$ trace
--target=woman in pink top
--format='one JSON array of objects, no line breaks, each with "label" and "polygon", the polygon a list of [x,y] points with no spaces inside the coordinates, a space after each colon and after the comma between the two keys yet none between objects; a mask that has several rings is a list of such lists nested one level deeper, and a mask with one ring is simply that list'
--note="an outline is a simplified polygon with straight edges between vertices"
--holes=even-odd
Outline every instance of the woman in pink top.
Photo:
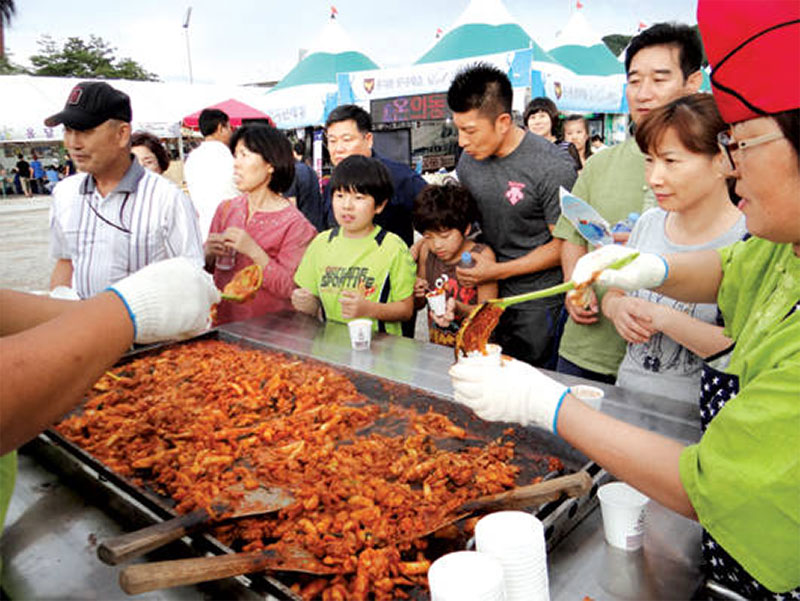
[{"label": "woman in pink top", "polygon": [[288,139],[276,129],[260,124],[242,126],[233,134],[230,144],[234,159],[234,184],[244,195],[221,202],[213,218],[205,248],[207,270],[213,271],[216,286],[222,289],[239,270],[254,263],[263,267],[263,284],[253,300],[240,304],[227,301],[220,302],[217,312],[217,323],[223,323],[251,318],[262,314],[291,308],[290,296],[294,287],[293,276],[307,246],[316,234],[316,230],[297,208],[281,195],[292,183],[294,176],[294,161]]}]

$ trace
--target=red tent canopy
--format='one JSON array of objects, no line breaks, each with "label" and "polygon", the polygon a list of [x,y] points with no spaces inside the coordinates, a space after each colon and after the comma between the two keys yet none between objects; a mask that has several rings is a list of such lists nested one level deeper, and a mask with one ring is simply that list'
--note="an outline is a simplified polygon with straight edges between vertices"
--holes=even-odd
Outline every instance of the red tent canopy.
[{"label": "red tent canopy", "polygon": [[[243,120],[256,119],[264,119],[268,120],[270,124],[274,126],[274,122],[267,114],[237,100],[233,99],[229,99],[205,108],[213,108],[221,110],[229,116],[230,122],[233,127],[238,127],[242,125]],[[183,118],[183,126],[197,129],[199,117],[203,109],[202,109]]]}]

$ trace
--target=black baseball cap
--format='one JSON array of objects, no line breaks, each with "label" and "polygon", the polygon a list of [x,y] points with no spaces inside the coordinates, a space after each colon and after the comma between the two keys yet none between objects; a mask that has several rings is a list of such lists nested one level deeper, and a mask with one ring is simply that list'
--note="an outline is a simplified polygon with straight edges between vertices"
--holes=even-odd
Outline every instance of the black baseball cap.
[{"label": "black baseball cap", "polygon": [[63,124],[72,129],[81,131],[91,129],[110,119],[115,119],[130,122],[132,118],[130,100],[127,94],[103,82],[80,82],[72,89],[62,111],[49,117],[44,121],[45,125],[51,127],[56,125]]}]

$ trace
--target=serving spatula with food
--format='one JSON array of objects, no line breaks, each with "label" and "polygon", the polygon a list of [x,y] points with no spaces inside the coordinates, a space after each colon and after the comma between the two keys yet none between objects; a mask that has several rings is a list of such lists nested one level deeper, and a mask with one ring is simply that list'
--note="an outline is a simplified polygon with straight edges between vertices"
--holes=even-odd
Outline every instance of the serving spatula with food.
[{"label": "serving spatula with food", "polygon": [[[541,290],[505,298],[491,299],[480,304],[466,317],[457,334],[454,350],[456,361],[462,355],[475,351],[485,352],[485,347],[503,312],[508,307],[520,303],[561,294],[567,293],[571,302],[579,302],[585,291],[599,276],[603,270],[598,270],[588,280],[579,284],[571,281]],[[606,269],[621,269],[637,258],[640,253],[636,252],[628,255],[609,265]]]}]

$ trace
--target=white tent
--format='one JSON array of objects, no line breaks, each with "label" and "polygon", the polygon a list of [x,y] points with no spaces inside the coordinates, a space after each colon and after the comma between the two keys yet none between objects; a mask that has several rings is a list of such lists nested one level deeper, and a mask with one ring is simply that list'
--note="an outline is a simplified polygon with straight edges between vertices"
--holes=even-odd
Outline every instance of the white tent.
[{"label": "white tent", "polygon": [[[181,119],[199,106],[210,105],[227,98],[234,98],[258,108],[263,104],[263,95],[254,89],[239,86],[149,82],[122,80],[106,80],[110,85],[130,95],[134,130],[144,129],[160,137],[179,137]],[[63,127],[47,128],[43,122],[45,118],[61,110],[72,87],[84,79],[15,75],[11,76],[0,76],[0,88],[3,92],[0,96],[0,143],[59,141],[63,138]]]},{"label": "white tent", "polygon": [[263,96],[258,107],[268,113],[273,119],[278,127],[286,129],[323,124],[328,111],[336,106],[336,93],[337,89],[336,76],[338,72],[352,72],[368,69],[375,69],[379,66],[359,50],[335,17],[332,15],[309,52],[278,84]]},{"label": "white tent", "polygon": [[544,94],[553,100],[561,110],[581,112],[603,112],[616,113],[624,111],[624,92],[625,82],[624,69],[603,42],[601,36],[593,30],[581,9],[577,9],[572,14],[562,30],[557,34],[554,46],[547,51],[559,63],[560,67],[544,64],[533,67],[538,70]]}]

